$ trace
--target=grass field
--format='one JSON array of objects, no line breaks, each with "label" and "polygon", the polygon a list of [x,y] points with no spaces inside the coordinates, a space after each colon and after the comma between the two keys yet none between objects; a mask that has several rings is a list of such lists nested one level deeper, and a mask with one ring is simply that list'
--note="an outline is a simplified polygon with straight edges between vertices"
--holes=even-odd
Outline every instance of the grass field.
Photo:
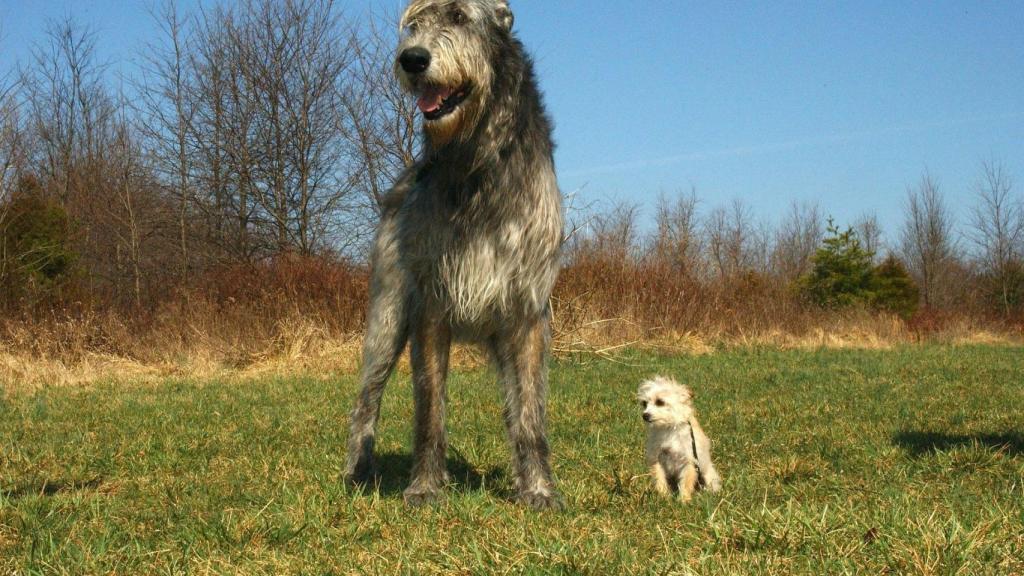
[{"label": "grass field", "polygon": [[[450,380],[450,469],[457,481],[443,505],[414,511],[403,506],[400,493],[408,477],[411,406],[406,375],[394,383],[386,399],[379,449],[384,474],[378,489],[353,494],[338,482],[354,377],[223,382],[170,381],[157,385],[100,385],[21,392],[8,387],[0,404],[0,575],[55,574],[490,574],[1024,574],[1024,351],[1017,347],[930,347],[879,351],[728,351],[705,356],[667,357],[636,353],[621,361],[558,362],[553,366],[550,423],[555,468],[567,505],[563,512],[532,513],[509,503],[510,485],[496,386],[486,370],[457,371]],[[632,398],[639,379],[656,372],[676,375],[696,388],[699,414],[713,440],[725,487],[721,495],[700,495],[687,507],[653,497],[642,464],[642,425]]]}]

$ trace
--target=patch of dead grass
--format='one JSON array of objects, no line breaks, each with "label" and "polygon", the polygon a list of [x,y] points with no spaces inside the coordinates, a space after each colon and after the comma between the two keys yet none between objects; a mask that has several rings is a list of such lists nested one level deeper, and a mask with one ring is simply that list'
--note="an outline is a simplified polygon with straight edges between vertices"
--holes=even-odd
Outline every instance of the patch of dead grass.
[{"label": "patch of dead grass", "polygon": [[[0,387],[7,389],[32,389],[51,386],[80,386],[100,382],[153,383],[172,378],[205,379],[243,379],[270,376],[329,378],[358,372],[362,338],[360,333],[336,334],[316,318],[293,316],[250,333],[237,327],[219,330],[215,323],[193,324],[177,332],[157,329],[134,341],[116,319],[77,321],[62,325],[50,325],[35,333],[28,327],[15,328],[0,344]],[[855,315],[835,318],[831,325],[814,327],[799,333],[776,328],[736,333],[710,330],[706,333],[647,328],[628,318],[577,320],[571,326],[555,317],[553,351],[559,357],[618,359],[634,348],[673,354],[701,355],[728,348],[767,347],[786,349],[843,349],[884,350],[925,341],[956,345],[989,345],[1018,346],[1023,343],[1019,334],[998,332],[963,321],[949,324],[943,331],[922,337],[896,317]],[[472,346],[455,346],[450,363],[456,369],[476,368],[487,363],[486,352]],[[399,364],[400,371],[409,371],[407,357]]]}]

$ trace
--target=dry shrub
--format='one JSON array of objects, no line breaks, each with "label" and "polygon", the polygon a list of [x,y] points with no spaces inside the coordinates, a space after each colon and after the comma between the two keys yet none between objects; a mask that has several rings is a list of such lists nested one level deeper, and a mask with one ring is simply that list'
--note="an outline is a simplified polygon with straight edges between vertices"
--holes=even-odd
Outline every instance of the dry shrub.
[{"label": "dry shrub", "polygon": [[[107,379],[146,382],[171,376],[232,378],[271,374],[302,374],[326,377],[356,371],[367,304],[368,270],[334,259],[287,256],[248,266],[221,267],[195,279],[191,289],[181,290],[151,311],[69,309],[43,317],[0,320],[0,382],[25,386],[75,384]],[[915,342],[984,343],[1021,342],[1021,327],[954,312],[923,311],[907,323],[895,316],[861,310],[827,311],[807,304],[784,283],[764,274],[748,272],[724,279],[699,280],[658,259],[608,258],[593,254],[565,266],[553,298],[555,353],[564,356],[616,358],[627,347],[646,347],[681,353],[706,353],[723,346],[774,346],[786,348],[883,348]],[[457,347],[452,360],[454,366],[477,366],[487,359],[477,349]]]},{"label": "dry shrub", "polygon": [[361,329],[367,302],[366,296],[368,277],[366,268],[343,261],[322,257],[283,255],[252,265],[236,265],[212,271],[200,278],[186,296],[186,300],[202,300],[221,309],[228,309],[243,303],[252,315],[265,318],[282,318],[293,314],[321,315],[331,330],[354,331]]},{"label": "dry shrub", "polygon": [[553,299],[557,353],[611,353],[626,345],[647,346],[699,353],[721,346],[777,346],[787,348],[887,348],[895,345],[926,341],[965,343],[1020,342],[1021,328],[964,313],[924,311],[907,322],[895,315],[854,308],[840,311],[828,310],[811,305],[783,281],[766,274],[750,271],[730,277],[698,281],[678,268],[655,259],[637,260],[602,258],[589,255],[564,268]]},{"label": "dry shrub", "polygon": [[204,355],[229,367],[242,368],[271,357],[310,347],[315,343],[343,341],[360,330],[364,321],[368,277],[365,269],[347,263],[321,258],[289,256],[270,260],[255,266],[235,266],[214,271],[197,280],[196,286],[155,310],[150,326],[141,335],[143,339],[150,338],[146,348],[164,356],[171,354],[188,357]]},{"label": "dry shrub", "polygon": [[365,269],[335,259],[287,256],[248,266],[233,266],[215,269],[194,280],[192,289],[182,290],[152,310],[119,310],[65,309],[45,317],[0,320],[0,376],[4,381],[37,384],[70,383],[108,378],[164,377],[169,375],[202,376],[290,370],[322,374],[355,368],[358,357],[358,334],[364,322],[368,276]]},{"label": "dry shrub", "polygon": [[609,334],[621,335],[623,322],[633,327],[625,333],[641,341],[670,334],[699,334],[709,340],[718,340],[773,328],[791,329],[807,322],[796,303],[796,297],[777,287],[766,278],[752,271],[724,281],[701,282],[672,266],[656,261],[614,261],[588,257],[565,268],[555,292],[556,329],[564,333],[571,333],[601,325],[609,327]]}]

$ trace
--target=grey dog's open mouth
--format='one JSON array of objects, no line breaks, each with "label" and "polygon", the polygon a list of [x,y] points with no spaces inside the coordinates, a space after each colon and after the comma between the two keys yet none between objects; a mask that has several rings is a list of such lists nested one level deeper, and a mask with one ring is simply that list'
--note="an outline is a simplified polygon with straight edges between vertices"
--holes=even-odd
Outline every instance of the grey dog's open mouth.
[{"label": "grey dog's open mouth", "polygon": [[469,84],[456,89],[439,87],[428,87],[423,90],[418,99],[417,104],[426,120],[431,121],[440,119],[454,112],[466,99],[470,92]]}]

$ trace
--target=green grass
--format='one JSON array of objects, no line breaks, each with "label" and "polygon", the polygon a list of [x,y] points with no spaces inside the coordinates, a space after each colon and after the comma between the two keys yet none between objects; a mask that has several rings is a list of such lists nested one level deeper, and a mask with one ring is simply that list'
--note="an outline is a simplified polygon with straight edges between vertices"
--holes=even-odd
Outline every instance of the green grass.
[{"label": "green grass", "polygon": [[[510,482],[496,386],[486,370],[456,372],[450,380],[450,469],[458,482],[445,502],[433,508],[407,509],[400,495],[408,476],[411,404],[406,375],[392,383],[386,401],[378,450],[385,475],[378,490],[352,494],[338,482],[355,379],[346,375],[334,381],[268,379],[241,383],[173,381],[156,386],[109,385],[7,393],[0,402],[0,575],[57,574],[420,574],[435,573],[618,574],[1024,574],[1024,351],[1018,348],[932,347],[880,352],[848,351],[790,352],[747,350],[697,357],[632,356],[628,362],[556,363],[552,368],[550,427],[556,473],[568,507],[562,512],[533,513],[509,503]],[[687,507],[652,495],[642,462],[642,426],[632,397],[639,380],[659,371],[691,383],[726,486],[721,495],[700,495]]]}]

